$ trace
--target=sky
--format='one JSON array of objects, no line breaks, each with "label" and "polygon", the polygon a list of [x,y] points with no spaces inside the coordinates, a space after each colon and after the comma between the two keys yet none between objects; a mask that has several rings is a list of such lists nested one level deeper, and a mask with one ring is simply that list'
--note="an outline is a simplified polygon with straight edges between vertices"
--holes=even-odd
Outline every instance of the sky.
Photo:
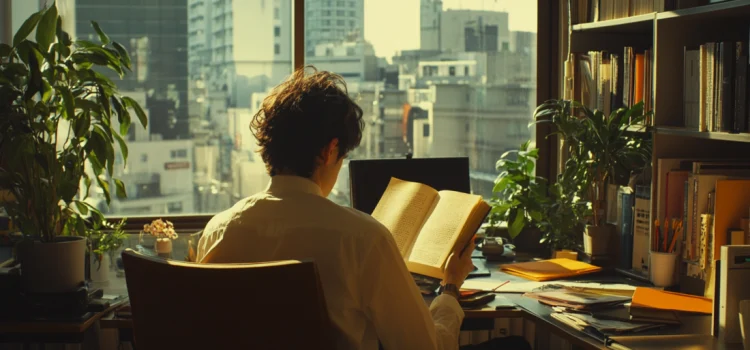
[{"label": "sky", "polygon": [[[392,57],[399,50],[419,49],[420,0],[365,0],[365,39],[372,43],[378,56]],[[537,1],[529,0],[443,0],[443,9],[468,9],[498,11],[504,11],[509,13],[509,26],[511,31],[528,31],[537,32]]]}]

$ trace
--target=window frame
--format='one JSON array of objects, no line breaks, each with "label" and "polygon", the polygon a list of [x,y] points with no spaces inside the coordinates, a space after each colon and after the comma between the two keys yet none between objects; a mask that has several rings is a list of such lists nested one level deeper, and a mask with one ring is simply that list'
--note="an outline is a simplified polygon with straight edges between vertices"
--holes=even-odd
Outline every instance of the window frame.
[{"label": "window frame", "polygon": [[[561,72],[564,59],[562,53],[566,44],[565,31],[565,14],[561,10],[564,0],[537,0],[538,9],[537,18],[537,64],[536,99],[537,105],[549,99],[559,97],[561,90]],[[546,124],[537,124],[536,129],[536,144],[540,151],[536,170],[537,176],[542,176],[548,178],[555,176],[557,168],[557,140],[552,137],[547,137],[551,132],[550,126]],[[179,230],[201,230],[215,214],[185,214],[179,215],[145,216],[129,217],[125,228],[129,230],[140,230],[144,225],[158,218],[164,218],[172,221]],[[305,46],[304,26],[305,22],[305,0],[291,0],[292,4],[292,35],[293,69],[296,70],[304,67]],[[1,23],[6,23],[0,42],[9,42],[12,38],[10,21],[11,5],[12,1],[0,1]],[[116,220],[122,217],[113,216],[111,220]]]}]

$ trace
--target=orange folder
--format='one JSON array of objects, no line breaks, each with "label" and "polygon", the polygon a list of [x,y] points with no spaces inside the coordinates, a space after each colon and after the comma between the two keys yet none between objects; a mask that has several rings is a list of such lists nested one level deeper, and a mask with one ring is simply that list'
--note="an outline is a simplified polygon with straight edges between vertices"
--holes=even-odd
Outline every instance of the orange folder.
[{"label": "orange folder", "polygon": [[712,300],[707,298],[679,293],[670,292],[643,287],[637,287],[632,298],[631,307],[646,308],[708,314],[712,314],[713,308],[713,304]]},{"label": "orange folder", "polygon": [[502,265],[501,270],[507,273],[535,281],[544,281],[560,279],[582,275],[600,271],[600,267],[595,266],[579,261],[563,258],[554,259],[521,263]]}]

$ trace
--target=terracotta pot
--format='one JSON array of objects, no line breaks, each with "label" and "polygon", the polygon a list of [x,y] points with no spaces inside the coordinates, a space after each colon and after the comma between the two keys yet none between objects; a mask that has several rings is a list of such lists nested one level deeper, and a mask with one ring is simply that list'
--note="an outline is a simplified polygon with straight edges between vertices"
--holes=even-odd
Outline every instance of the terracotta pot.
[{"label": "terracotta pot", "polygon": [[20,244],[18,250],[18,256],[21,263],[21,283],[24,290],[30,293],[61,293],[73,291],[82,286],[85,280],[86,241],[84,237],[65,236],[55,238],[54,242],[27,241]]},{"label": "terracotta pot", "polygon": [[168,238],[157,238],[155,244],[155,250],[157,254],[168,254],[172,252],[172,240]]},{"label": "terracotta pot", "polygon": [[586,228],[583,241],[584,245],[584,252],[592,256],[603,255],[608,254],[608,245],[613,226],[609,225],[595,226],[587,225]]}]

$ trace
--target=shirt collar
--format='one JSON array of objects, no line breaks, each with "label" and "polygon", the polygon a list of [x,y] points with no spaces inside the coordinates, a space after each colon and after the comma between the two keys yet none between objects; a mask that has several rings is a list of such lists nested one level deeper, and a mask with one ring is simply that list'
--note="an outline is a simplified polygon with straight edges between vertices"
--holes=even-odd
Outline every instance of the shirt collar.
[{"label": "shirt collar", "polygon": [[277,194],[292,192],[300,192],[322,196],[322,192],[319,186],[312,181],[306,178],[298,176],[280,175],[272,176],[266,192]]}]

